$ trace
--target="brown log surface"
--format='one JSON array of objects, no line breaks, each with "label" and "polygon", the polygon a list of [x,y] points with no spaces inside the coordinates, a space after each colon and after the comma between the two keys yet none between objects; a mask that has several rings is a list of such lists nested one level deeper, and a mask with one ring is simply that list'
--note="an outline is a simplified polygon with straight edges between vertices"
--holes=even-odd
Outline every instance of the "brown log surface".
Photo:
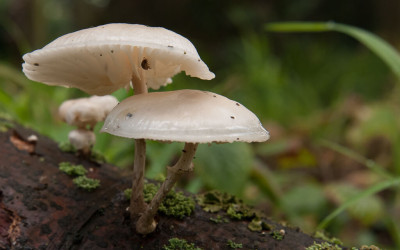
[{"label": "brown log surface", "polygon": [[[130,187],[130,174],[109,164],[99,164],[60,150],[55,142],[29,129],[16,125],[5,132],[0,132],[0,249],[162,249],[164,245],[168,245],[168,240],[175,237],[186,240],[203,249],[232,249],[227,245],[228,240],[242,244],[244,249],[304,249],[315,241],[321,241],[301,232],[298,228],[285,227],[270,220],[269,224],[274,225],[276,230],[285,229],[284,240],[276,240],[270,235],[271,231],[253,232],[247,228],[248,221],[232,221],[218,224],[211,221],[210,217],[214,218],[218,215],[205,212],[197,205],[194,212],[191,216],[181,220],[161,215],[157,216],[158,226],[155,232],[146,236],[138,235],[130,229],[129,217],[126,209],[129,205],[123,194],[123,190]],[[101,187],[90,192],[77,188],[72,182],[72,178],[59,170],[57,165],[61,162],[69,162],[82,165],[89,170],[88,177],[100,179]],[[33,134],[38,137],[37,144],[28,142],[26,138]]]}]

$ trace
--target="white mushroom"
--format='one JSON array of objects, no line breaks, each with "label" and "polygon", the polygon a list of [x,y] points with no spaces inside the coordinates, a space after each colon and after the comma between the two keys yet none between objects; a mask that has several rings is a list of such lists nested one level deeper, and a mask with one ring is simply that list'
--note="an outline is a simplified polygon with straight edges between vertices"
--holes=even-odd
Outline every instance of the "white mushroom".
[{"label": "white mushroom", "polygon": [[[86,156],[89,153],[91,148],[95,141],[95,134],[91,131],[98,122],[103,121],[111,110],[118,104],[118,100],[112,96],[93,96],[88,98],[82,98],[74,99],[63,102],[59,108],[59,115],[61,119],[70,125],[77,126],[78,130],[71,131],[69,135],[69,140],[76,150],[83,152]],[[84,133],[83,131],[89,131]]]},{"label": "white mushroom", "polygon": [[[181,175],[192,170],[192,162],[198,143],[210,143],[214,142],[225,143],[238,141],[247,142],[261,142],[269,139],[269,134],[262,126],[258,118],[250,111],[242,105],[225,97],[211,92],[195,90],[180,90],[167,92],[156,92],[129,97],[123,101],[111,111],[106,120],[101,131],[119,136],[138,139],[148,139],[162,141],[176,141],[185,142],[185,146],[181,157],[173,167],[168,167],[167,178],[145,211],[136,224],[136,229],[139,233],[147,234],[155,230],[156,224],[154,217],[162,201]],[[133,189],[132,198],[139,196]],[[136,204],[131,199],[131,208]]]},{"label": "white mushroom", "polygon": [[[99,95],[109,94],[121,88],[128,88],[132,86],[136,94],[147,93],[148,87],[155,89],[172,82],[171,77],[184,70],[188,75],[202,79],[209,80],[215,76],[201,59],[192,43],[181,35],[161,27],[149,27],[144,25],[116,23],[117,24],[108,24],[71,33],[58,38],[43,48],[24,55],[23,71],[29,79],[53,85],[78,88],[90,94]],[[134,181],[137,181],[139,190],[143,190],[143,182],[145,158],[145,141],[140,139],[135,141]],[[143,211],[145,204],[143,198],[140,198],[133,214],[138,214]]]},{"label": "white mushroom", "polygon": [[23,71],[29,79],[52,85],[78,88],[90,94],[97,95],[109,94],[121,88],[129,87],[131,80],[136,93],[147,92],[146,83],[149,88],[157,89],[171,82],[171,77],[182,71],[191,76],[209,80],[215,76],[200,58],[194,46],[189,40],[178,34],[164,28],[143,26],[145,25],[118,23],[120,24],[108,24],[92,28],[85,29],[68,34],[58,38],[43,48],[24,55]]},{"label": "white mushroom", "polygon": [[95,136],[94,132],[89,130],[83,129],[76,129],[69,132],[68,138],[71,144],[76,150],[81,151],[84,155],[88,155],[90,153],[91,149],[95,142]]},{"label": "white mushroom", "polygon": [[84,128],[89,127],[91,129],[99,122],[104,120],[108,114],[118,103],[118,100],[114,97],[109,95],[107,96],[94,96],[87,98],[81,98],[68,100],[62,103],[59,109],[59,115],[61,119],[70,125],[76,126],[80,128]]},{"label": "white mushroom", "polygon": [[242,105],[223,96],[211,92],[195,90],[176,90],[178,91],[160,92],[154,92],[146,94],[132,96],[125,99],[115,108],[110,113],[107,117],[101,131],[109,133],[117,136],[139,139],[148,139],[162,141],[171,141],[197,143],[204,143],[219,142],[223,143],[236,141],[253,142],[266,141],[268,138],[268,134],[261,124],[258,118],[250,111]]}]

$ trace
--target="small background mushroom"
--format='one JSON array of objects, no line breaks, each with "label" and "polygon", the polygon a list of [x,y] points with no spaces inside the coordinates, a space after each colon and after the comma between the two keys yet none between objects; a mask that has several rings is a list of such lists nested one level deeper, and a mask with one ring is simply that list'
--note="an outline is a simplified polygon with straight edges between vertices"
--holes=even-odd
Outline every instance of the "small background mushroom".
[{"label": "small background mushroom", "polygon": [[104,121],[109,112],[118,104],[118,100],[114,97],[109,95],[107,96],[94,96],[87,98],[82,98],[70,100],[63,102],[59,108],[59,117],[68,124],[77,127],[77,129],[71,131],[68,136],[71,145],[79,152],[81,152],[85,155],[90,154],[91,148],[95,142],[95,135],[93,131],[94,126],[100,121]]}]

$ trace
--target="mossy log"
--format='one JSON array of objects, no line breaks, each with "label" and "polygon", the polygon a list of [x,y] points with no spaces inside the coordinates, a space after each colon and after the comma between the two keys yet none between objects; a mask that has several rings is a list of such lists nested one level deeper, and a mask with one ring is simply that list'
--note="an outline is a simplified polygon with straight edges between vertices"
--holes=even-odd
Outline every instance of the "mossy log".
[{"label": "mossy log", "polygon": [[[286,227],[275,222],[265,219],[274,229],[285,233],[281,240],[274,236],[271,229],[254,232],[248,229],[248,221],[232,220],[216,223],[214,217],[225,216],[222,211],[217,214],[205,212],[197,203],[193,215],[182,219],[178,219],[163,215],[157,215],[158,226],[155,232],[145,236],[135,233],[130,227],[129,214],[127,210],[129,203],[122,192],[130,186],[131,174],[109,164],[100,164],[60,150],[55,142],[29,129],[14,124],[10,126],[1,126],[0,139],[0,249],[160,249],[169,244],[169,240],[173,238],[183,239],[202,249],[230,249],[241,246],[245,249],[304,249],[316,242],[323,242],[302,232],[298,228]],[[90,192],[79,188],[74,185],[71,177],[60,171],[58,165],[62,162],[69,162],[83,165],[88,171],[87,176],[101,180],[101,186]],[[30,135],[36,135],[38,140],[27,140]]]}]

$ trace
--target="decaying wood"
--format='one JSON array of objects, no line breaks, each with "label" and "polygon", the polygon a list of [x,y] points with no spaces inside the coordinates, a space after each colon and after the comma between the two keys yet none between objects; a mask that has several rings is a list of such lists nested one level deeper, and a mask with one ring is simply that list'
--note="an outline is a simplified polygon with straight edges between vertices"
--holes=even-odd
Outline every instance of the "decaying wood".
[{"label": "decaying wood", "polygon": [[[227,245],[228,240],[242,244],[244,249],[303,249],[317,240],[295,228],[286,227],[267,220],[279,230],[284,229],[285,233],[283,240],[277,240],[270,236],[270,231],[252,232],[247,227],[248,221],[231,221],[226,223],[216,224],[209,219],[218,215],[205,212],[197,205],[194,214],[182,220],[161,215],[157,216],[158,226],[155,232],[145,236],[139,235],[131,230],[128,209],[129,203],[123,195],[123,190],[130,187],[131,175],[109,164],[99,164],[60,150],[55,142],[28,129],[16,125],[5,132],[0,132],[0,249],[159,249],[168,244],[168,240],[175,237],[186,240],[203,249],[232,249]],[[69,162],[82,165],[89,170],[88,177],[100,179],[101,187],[91,192],[79,189],[72,183],[72,178],[58,170],[59,162]],[[38,137],[37,141],[28,141],[27,138],[33,134]]]}]

